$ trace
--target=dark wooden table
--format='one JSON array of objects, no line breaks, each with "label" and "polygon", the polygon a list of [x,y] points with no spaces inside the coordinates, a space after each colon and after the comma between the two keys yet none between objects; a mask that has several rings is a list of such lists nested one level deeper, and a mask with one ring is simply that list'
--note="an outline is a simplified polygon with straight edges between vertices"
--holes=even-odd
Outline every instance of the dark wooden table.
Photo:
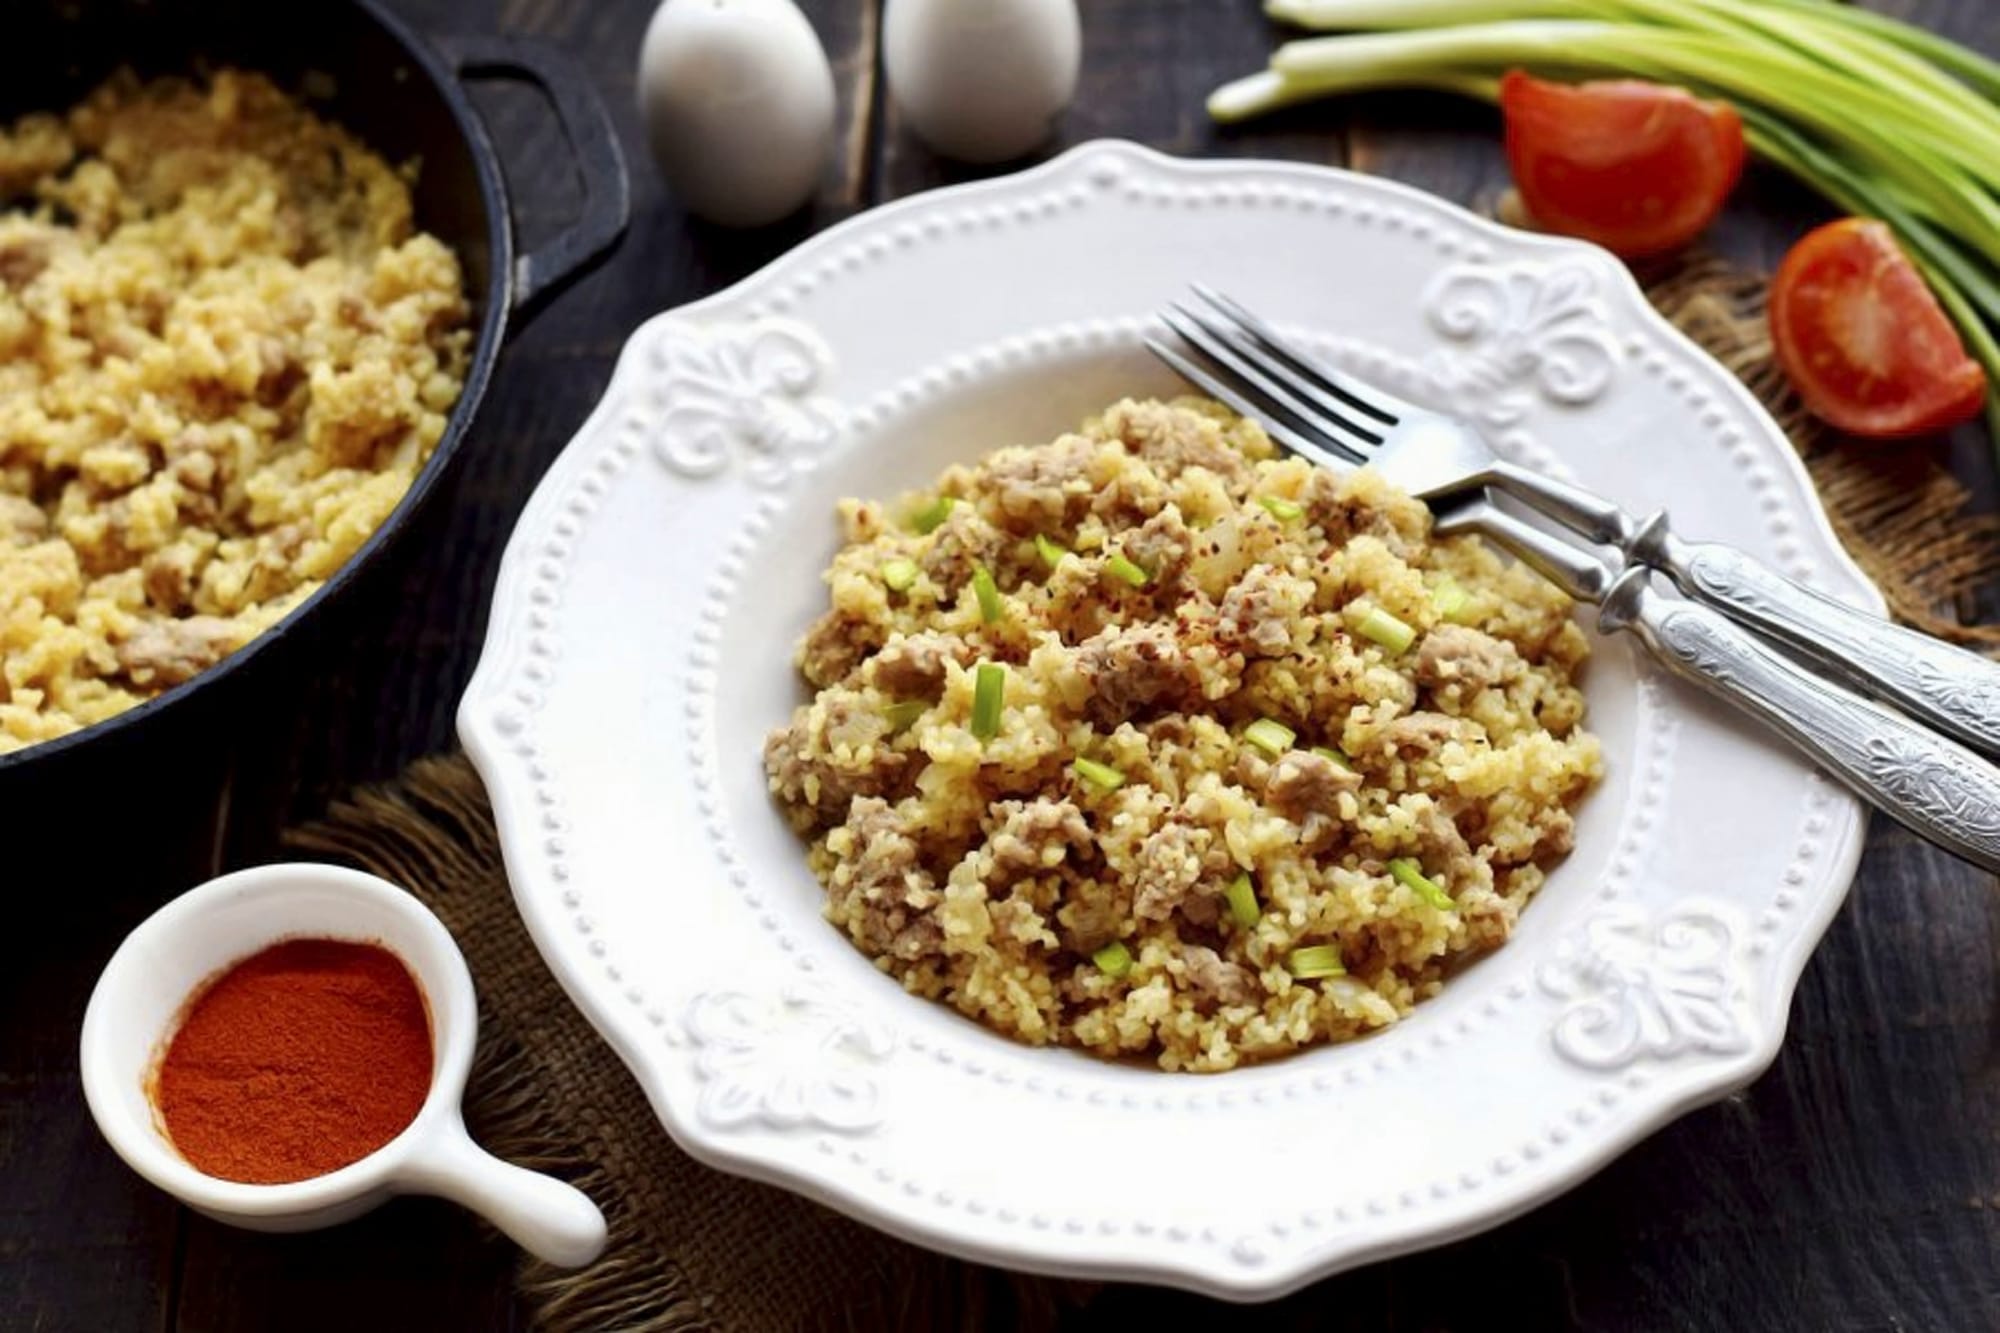
[{"label": "dark wooden table", "polygon": [[[634,165],[635,218],[620,253],[521,333],[504,357],[464,465],[395,561],[309,649],[319,681],[284,698],[275,720],[220,727],[214,741],[145,757],[84,789],[0,812],[0,889],[11,927],[0,979],[0,1330],[509,1328],[524,1322],[507,1286],[511,1254],[450,1205],[410,1199],[331,1233],[275,1238],[234,1231],[192,1215],[129,1173],[97,1136],[79,1094],[74,1042],[94,975],[127,929],[166,897],[219,870],[271,857],[278,829],[344,790],[453,743],[452,710],[479,643],[500,546],[532,485],[598,396],[624,335],[646,316],[729,283],[817,228],[867,206],[967,174],[933,159],[901,130],[878,75],[879,0],[806,0],[842,87],[841,146],[815,207],[795,221],[745,236],[690,225],[665,195],[646,158],[634,110],[634,63],[650,0],[399,0],[397,7],[428,33],[501,30],[541,35],[583,58],[617,117]],[[1338,1277],[1268,1308],[1237,1315],[1186,1296],[1135,1288],[1109,1288],[1075,1323],[1107,1327],[1188,1314],[1271,1328],[1987,1329],[2000,1327],[2000,906],[1991,880],[1876,820],[1854,893],[1803,977],[1783,1055],[1755,1086],[1666,1128],[1568,1196],[1482,1237]],[[1085,0],[1086,70],[1063,140],[1122,135],[1182,154],[1260,154],[1347,165],[1396,177],[1480,207],[1506,185],[1490,112],[1434,98],[1383,97],[1303,110],[1230,134],[1208,124],[1201,99],[1217,81],[1258,67],[1277,36],[1249,0]],[[526,93],[481,94],[533,235],[559,224],[575,202],[565,157],[547,113]],[[1822,208],[1788,183],[1754,171],[1714,239],[1730,255],[1766,267]],[[1993,0],[1876,0],[1877,4],[2000,56],[2000,5]],[[1991,495],[1988,442],[1971,431],[1947,445],[1966,480]]]}]

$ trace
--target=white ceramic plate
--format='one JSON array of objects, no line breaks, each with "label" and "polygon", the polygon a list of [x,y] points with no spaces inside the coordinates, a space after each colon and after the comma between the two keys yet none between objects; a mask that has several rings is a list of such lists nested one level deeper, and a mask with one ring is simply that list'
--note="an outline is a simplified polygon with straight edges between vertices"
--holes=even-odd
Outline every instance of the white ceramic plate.
[{"label": "white ceramic plate", "polygon": [[1732,542],[1863,606],[1880,602],[1836,546],[1802,470],[1777,429],[1729,376],[1656,316],[1618,263],[1593,247],[1506,230],[1413,189],[1328,169],[1276,163],[1183,161],[1104,142],[1005,180],[947,189],[873,211],[828,231],[726,292],[648,321],[628,342],[606,397],[540,485],[507,548],[484,657],[461,708],[460,730],[491,791],[519,910],[565,989],[635,1072],[675,1140],[705,1162],[793,1188],[914,1241],[1022,1269],[1172,1283],[1242,1300],[1274,1296],[1343,1267],[1489,1227],[1576,1182],[1672,1117],[1748,1082],[1776,1053],[1797,973],[1845,892],[1860,850],[1861,810],[1806,766],[1675,687],[1615,641],[1602,642],[1587,688],[1609,775],[1582,811],[1576,849],[1525,914],[1514,941],[1381,1036],[1219,1076],[1175,1075],[1017,1045],[899,989],[820,919],[821,892],[765,792],[760,742],[802,696],[789,654],[822,602],[840,495],[887,496],[1003,443],[1045,440],[1116,397],[1178,389],[1137,344],[1147,315],[1194,278],[1220,286],[1396,392],[1475,416],[1511,455],[1580,480],[1641,511],[1668,506],[1683,533]]}]

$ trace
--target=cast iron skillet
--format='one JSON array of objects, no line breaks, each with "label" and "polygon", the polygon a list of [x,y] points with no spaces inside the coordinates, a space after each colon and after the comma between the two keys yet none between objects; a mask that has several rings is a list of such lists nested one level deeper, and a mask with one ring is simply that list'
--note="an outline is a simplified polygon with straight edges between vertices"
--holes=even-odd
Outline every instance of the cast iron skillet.
[{"label": "cast iron skillet", "polygon": [[[364,568],[377,561],[458,457],[509,329],[608,254],[626,230],[629,208],[627,175],[612,125],[582,70],[560,52],[525,39],[491,36],[422,40],[374,0],[48,0],[8,7],[6,41],[0,44],[0,120],[35,110],[62,111],[122,65],[148,75],[232,65],[263,72],[368,143],[393,164],[416,159],[415,222],[454,249],[461,260],[476,336],[462,393],[438,445],[400,504],[347,564],[280,623],[203,674],[123,714],[72,735],[0,756],[0,790],[59,765],[66,770],[115,739],[142,743],[163,715],[238,687],[257,658],[345,592]],[[526,82],[547,98],[575,157],[585,196],[581,216],[559,235],[532,251],[517,253],[503,174],[464,84],[479,78]]]}]

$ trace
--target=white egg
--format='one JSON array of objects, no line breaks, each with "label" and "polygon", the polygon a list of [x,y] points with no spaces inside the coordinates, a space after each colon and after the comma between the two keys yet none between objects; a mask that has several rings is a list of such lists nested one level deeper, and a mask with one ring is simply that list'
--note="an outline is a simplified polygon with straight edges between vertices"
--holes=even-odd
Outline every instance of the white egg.
[{"label": "white egg", "polygon": [[1081,32],[1075,0],[888,0],[883,33],[884,66],[890,93],[912,129],[938,152],[970,162],[998,162],[1027,153],[1049,137],[1054,119],[1074,96],[1080,66]]},{"label": "white egg", "polygon": [[804,204],[815,192],[828,160],[834,131],[834,81],[826,54],[811,26],[791,0],[664,0],[651,20],[641,47],[639,70],[640,103],[655,161],[680,202],[697,215],[728,226],[755,226],[781,219]]}]

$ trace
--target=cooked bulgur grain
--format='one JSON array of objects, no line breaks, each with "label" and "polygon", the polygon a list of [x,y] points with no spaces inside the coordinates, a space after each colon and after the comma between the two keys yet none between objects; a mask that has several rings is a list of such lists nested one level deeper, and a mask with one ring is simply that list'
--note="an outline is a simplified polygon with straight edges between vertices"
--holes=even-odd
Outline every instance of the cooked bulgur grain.
[{"label": "cooked bulgur grain", "polygon": [[[930,496],[841,504],[846,539],[828,575],[832,606],[804,638],[798,665],[816,694],[765,745],[769,783],[827,890],[826,915],[911,992],[940,999],[1018,1039],[1156,1059],[1165,1069],[1216,1070],[1386,1026],[1438,989],[1456,963],[1503,942],[1552,861],[1570,850],[1573,808],[1600,772],[1575,676],[1588,648],[1560,592],[1472,540],[1430,541],[1428,510],[1366,470],[1341,479],[1275,453],[1260,427],[1207,402],[1121,402],[1071,435],[948,470]],[[999,733],[982,743],[969,727],[978,665],[1006,669]],[[1358,633],[1377,611],[1413,630],[1415,644],[1398,653]],[[1000,590],[1002,615],[980,605],[973,578],[983,568]],[[928,533],[907,519],[954,500]],[[914,577],[884,581],[896,561]]]},{"label": "cooked bulgur grain", "polygon": [[442,243],[413,229],[409,183],[381,158],[256,75],[222,71],[204,84],[116,76],[64,116],[32,114],[0,132],[0,273],[0,753],[62,735],[111,716],[202,671],[283,616],[350,557],[396,505],[440,437],[462,382],[469,338],[459,263]]}]

